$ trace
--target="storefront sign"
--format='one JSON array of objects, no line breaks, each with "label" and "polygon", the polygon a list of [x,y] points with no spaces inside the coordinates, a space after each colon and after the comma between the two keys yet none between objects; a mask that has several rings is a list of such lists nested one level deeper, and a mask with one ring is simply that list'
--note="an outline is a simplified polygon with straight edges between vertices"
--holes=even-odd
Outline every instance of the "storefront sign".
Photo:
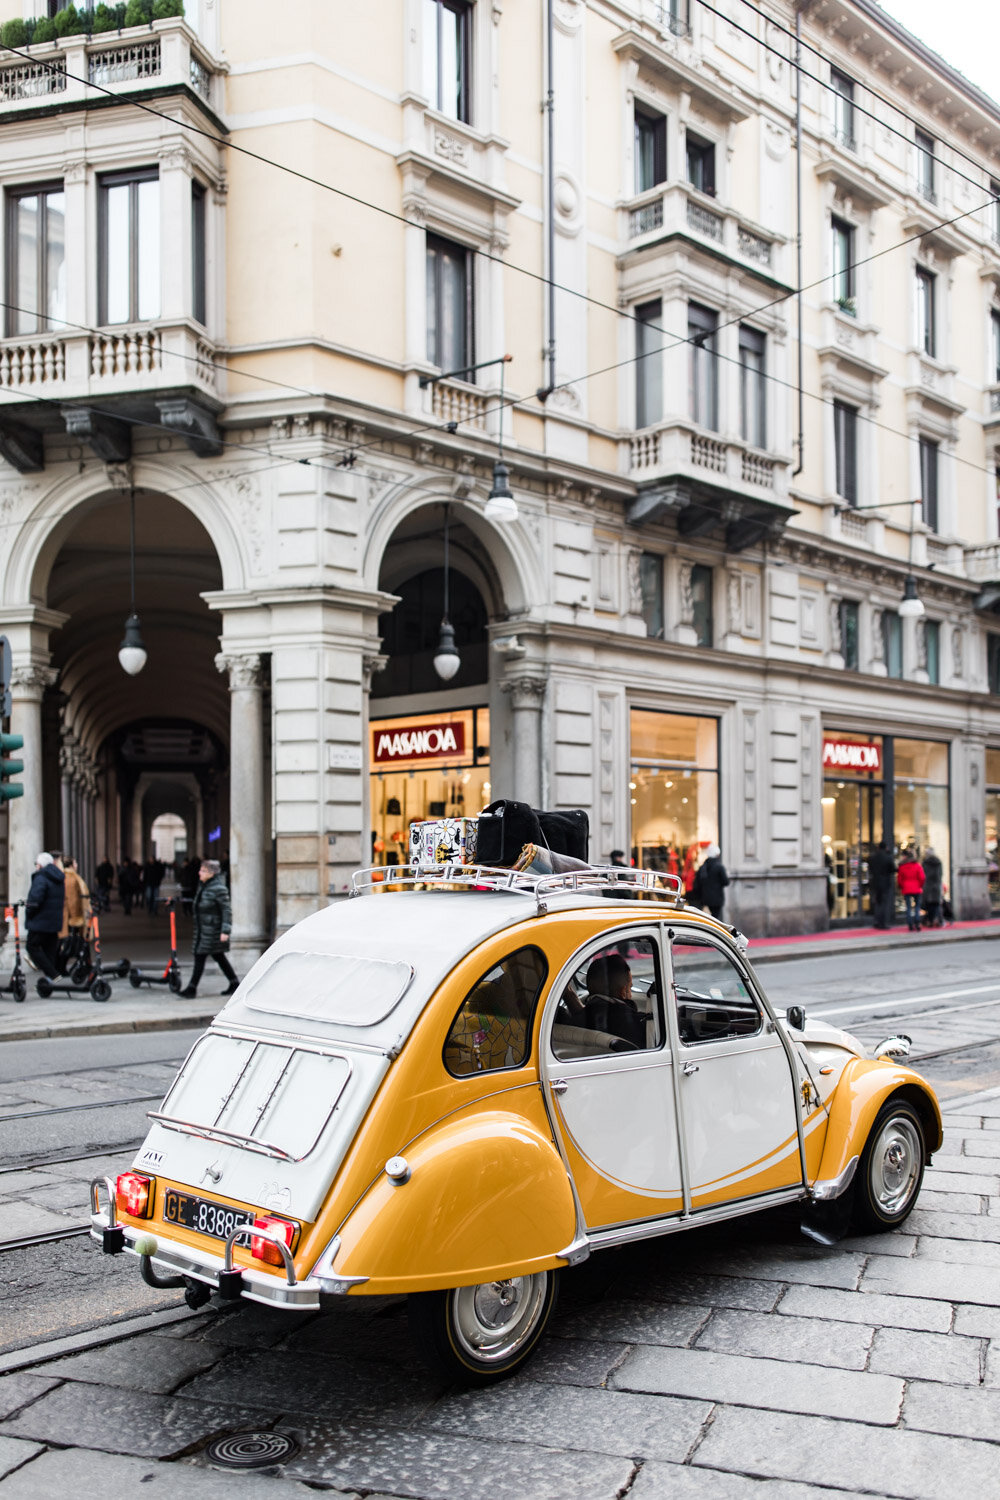
[{"label": "storefront sign", "polygon": [[824,739],[823,748],[823,766],[835,770],[862,772],[879,772],[881,768],[881,759],[879,746],[871,743],[860,743],[835,739]]},{"label": "storefront sign", "polygon": [[465,725],[461,722],[446,722],[430,723],[422,722],[409,727],[397,725],[383,729],[373,727],[373,763],[383,765],[405,760],[423,760],[445,756],[462,757],[465,751]]}]

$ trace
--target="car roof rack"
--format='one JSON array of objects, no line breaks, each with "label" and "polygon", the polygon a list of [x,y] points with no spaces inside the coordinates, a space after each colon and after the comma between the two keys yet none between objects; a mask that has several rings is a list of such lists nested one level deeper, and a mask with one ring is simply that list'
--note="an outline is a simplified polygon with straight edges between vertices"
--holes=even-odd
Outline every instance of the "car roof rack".
[{"label": "car roof rack", "polygon": [[502,892],[534,896],[538,915],[546,913],[548,898],[564,896],[604,897],[618,894],[627,899],[644,897],[682,907],[686,901],[683,883],[679,876],[655,870],[592,866],[560,873],[541,873],[486,866],[469,865],[456,862],[437,865],[409,865],[368,867],[354,872],[351,879],[350,897],[407,889]]}]

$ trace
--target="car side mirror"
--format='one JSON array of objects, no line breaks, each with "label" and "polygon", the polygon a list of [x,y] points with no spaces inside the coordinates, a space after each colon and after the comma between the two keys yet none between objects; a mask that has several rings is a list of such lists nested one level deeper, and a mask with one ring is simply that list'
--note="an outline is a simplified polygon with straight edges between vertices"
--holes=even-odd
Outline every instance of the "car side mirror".
[{"label": "car side mirror", "polygon": [[789,1025],[795,1029],[801,1031],[805,1029],[806,1021],[806,1013],[803,1006],[796,1005],[787,1008],[786,1013],[786,1019]]}]

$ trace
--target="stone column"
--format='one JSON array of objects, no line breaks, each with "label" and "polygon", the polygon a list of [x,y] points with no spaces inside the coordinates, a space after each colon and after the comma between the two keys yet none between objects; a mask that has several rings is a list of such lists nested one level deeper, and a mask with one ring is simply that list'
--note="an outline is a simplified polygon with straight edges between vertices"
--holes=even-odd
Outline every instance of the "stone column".
[{"label": "stone column", "polygon": [[217,670],[228,674],[231,698],[230,772],[230,859],[233,918],[231,948],[242,956],[244,964],[256,958],[267,947],[265,875],[266,832],[265,815],[263,698],[260,654],[218,654],[215,659]]},{"label": "stone column", "polygon": [[536,807],[540,805],[542,793],[541,760],[541,711],[546,689],[545,679],[525,674],[506,679],[501,685],[503,691],[509,695],[512,713],[513,786],[509,792],[513,798]]},{"label": "stone column", "polygon": [[41,705],[44,689],[56,682],[57,672],[47,666],[14,666],[11,679],[12,707],[10,732],[24,737],[24,748],[15,755],[24,762],[24,774],[19,779],[25,788],[23,797],[8,803],[9,854],[8,861],[10,899],[23,902],[27,894],[37,855],[42,850],[44,838]]}]

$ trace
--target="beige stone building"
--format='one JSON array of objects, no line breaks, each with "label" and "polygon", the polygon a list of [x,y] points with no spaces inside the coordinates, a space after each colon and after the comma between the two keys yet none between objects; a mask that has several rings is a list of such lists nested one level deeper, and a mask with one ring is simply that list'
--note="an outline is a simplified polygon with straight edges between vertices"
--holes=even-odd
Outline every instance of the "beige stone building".
[{"label": "beige stone building", "polygon": [[[750,931],[793,931],[871,917],[867,857],[877,841],[937,848],[957,915],[983,915],[1000,897],[995,871],[1000,802],[1000,559],[997,478],[1000,406],[1000,109],[866,0],[811,0],[797,17],[792,0],[377,0],[303,0],[280,15],[257,0],[188,0],[186,17],[18,43],[0,52],[5,313],[0,346],[0,629],[13,647],[13,729],[26,739],[25,796],[0,816],[10,892],[24,891],[38,847],[74,846],[86,866],[152,849],[230,857],[237,940],[248,950],[346,888],[355,865],[401,861],[413,817],[473,812],[497,795],[590,810],[594,857],[616,850],[687,877],[716,840],[732,877],[726,913]],[[136,612],[147,659],[135,676],[118,664],[126,617]],[[56,8],[46,0],[0,0],[0,19],[38,24]],[[460,659],[434,668],[446,612]]]}]

